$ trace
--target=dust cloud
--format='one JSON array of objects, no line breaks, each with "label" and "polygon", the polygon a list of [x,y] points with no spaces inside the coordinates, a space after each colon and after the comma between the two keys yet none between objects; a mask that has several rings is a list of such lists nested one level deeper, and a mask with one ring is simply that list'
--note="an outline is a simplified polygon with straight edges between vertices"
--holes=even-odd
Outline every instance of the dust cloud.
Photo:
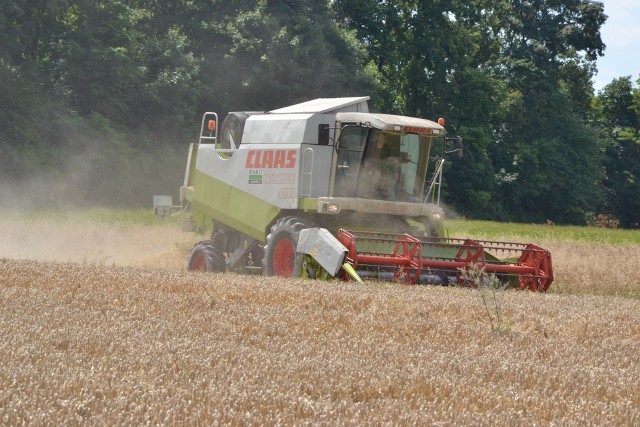
[{"label": "dust cloud", "polygon": [[0,223],[0,258],[39,260],[42,261],[84,263],[98,265],[142,266],[175,269],[184,269],[191,244],[192,233],[186,233],[174,226],[156,226],[152,227],[139,225],[122,226],[107,224],[100,224],[77,221],[32,221],[4,219]]},{"label": "dust cloud", "polygon": [[60,218],[31,220],[29,213],[47,211],[61,212],[93,208],[120,209],[139,208],[152,210],[152,196],[158,194],[170,194],[177,200],[179,187],[183,180],[189,142],[169,136],[125,141],[125,136],[98,128],[66,125],[57,136],[45,141],[38,151],[30,152],[28,148],[17,146],[6,152],[7,156],[0,165],[0,257],[49,261],[183,268],[186,262],[180,243],[191,238],[191,234],[181,232],[179,226],[124,226]]}]

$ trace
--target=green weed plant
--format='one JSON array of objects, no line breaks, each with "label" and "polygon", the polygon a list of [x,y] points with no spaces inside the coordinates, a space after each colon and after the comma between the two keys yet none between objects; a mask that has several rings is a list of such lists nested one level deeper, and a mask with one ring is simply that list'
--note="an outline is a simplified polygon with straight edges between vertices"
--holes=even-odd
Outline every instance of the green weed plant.
[{"label": "green weed plant", "polygon": [[464,284],[468,286],[474,286],[479,297],[483,311],[487,318],[492,332],[504,334],[510,332],[510,322],[506,321],[504,317],[504,295],[508,284],[500,281],[494,273],[486,273],[484,267],[480,267],[477,263],[472,263],[469,268],[459,268],[461,278]]}]

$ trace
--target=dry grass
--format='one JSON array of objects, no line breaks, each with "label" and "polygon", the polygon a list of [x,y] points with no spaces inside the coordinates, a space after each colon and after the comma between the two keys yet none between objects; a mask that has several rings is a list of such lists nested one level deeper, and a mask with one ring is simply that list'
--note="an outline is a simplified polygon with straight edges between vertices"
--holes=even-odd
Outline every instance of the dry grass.
[{"label": "dry grass", "polygon": [[539,244],[551,251],[555,278],[550,290],[550,292],[575,295],[612,295],[640,299],[640,246],[634,245],[603,245],[594,243],[574,242],[561,242],[547,241]]},{"label": "dry grass", "polygon": [[0,349],[0,424],[116,424],[364,424],[581,424],[637,425],[640,421],[640,301],[613,297],[544,295],[510,291],[505,297],[505,313],[511,329],[499,335],[489,332],[474,290],[431,287],[412,288],[391,284],[361,285],[225,275],[205,275],[158,269],[17,261],[0,260],[0,326],[4,334]]},{"label": "dry grass", "polygon": [[[640,253],[637,246],[603,246],[558,242],[539,242],[552,250],[557,281],[547,295],[508,291],[504,296],[505,323],[499,333],[492,333],[475,290],[373,283],[363,285],[241,276],[192,274],[182,271],[185,259],[173,243],[186,237],[172,228],[125,227],[36,223],[24,228],[0,222],[0,331],[0,425],[226,424],[295,425],[377,424],[640,425],[640,388]],[[2,257],[40,259],[45,261],[8,259]]]}]

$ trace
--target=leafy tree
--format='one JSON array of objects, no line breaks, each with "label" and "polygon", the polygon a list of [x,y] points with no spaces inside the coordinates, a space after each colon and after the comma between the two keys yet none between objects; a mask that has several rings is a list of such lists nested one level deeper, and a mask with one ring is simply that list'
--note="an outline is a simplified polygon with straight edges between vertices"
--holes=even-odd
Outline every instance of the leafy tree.
[{"label": "leafy tree", "polygon": [[502,208],[502,204],[496,203],[495,193],[498,189],[494,175],[493,161],[488,155],[487,147],[491,142],[485,127],[459,127],[459,133],[464,135],[464,158],[451,157],[445,164],[446,179],[444,183],[445,189],[443,196],[445,202],[454,206],[457,214],[483,219],[506,219],[506,215]]},{"label": "leafy tree", "polygon": [[601,3],[584,0],[563,1],[553,0],[538,0],[523,2],[495,1],[490,12],[485,13],[486,34],[501,43],[488,43],[493,46],[500,46],[487,61],[488,70],[497,79],[504,81],[510,92],[497,116],[503,118],[493,126],[497,144],[490,146],[498,170],[502,201],[515,218],[541,221],[546,218],[566,222],[583,222],[587,213],[592,212],[599,204],[602,196],[600,154],[595,134],[587,126],[584,114],[589,96],[586,84],[591,75],[593,62],[604,48],[600,35],[600,27],[606,18]]},{"label": "leafy tree", "polygon": [[309,0],[293,2],[261,0],[250,4],[208,26],[208,30],[203,39],[213,48],[208,52],[203,52],[205,59],[203,66],[202,80],[208,82],[201,100],[218,111],[226,111],[240,109],[268,109],[315,97],[344,96],[350,94],[358,94],[370,81],[359,44],[350,33],[336,26],[329,3]]},{"label": "leafy tree", "polygon": [[458,70],[464,70],[468,64],[467,48],[472,45],[469,32],[457,23],[456,14],[462,6],[454,0],[435,2],[412,0],[389,2],[353,0],[340,0],[334,2],[340,20],[354,30],[367,45],[369,56],[376,65],[387,92],[383,98],[384,103],[378,107],[387,111],[432,118],[436,115],[446,115],[449,111],[448,95],[452,88],[451,80]]},{"label": "leafy tree", "polygon": [[58,60],[60,81],[69,94],[70,105],[83,116],[97,113],[127,128],[135,128],[144,122],[148,128],[165,131],[181,125],[187,120],[192,118],[197,97],[199,61],[189,49],[189,42],[178,26],[172,26],[156,29],[152,23],[154,17],[149,10],[121,2],[76,0],[67,10],[63,18],[65,34],[58,46]]},{"label": "leafy tree", "polygon": [[57,14],[66,2],[62,0],[49,1],[39,0],[17,0],[12,2],[6,1],[0,3],[0,85],[0,120],[3,124],[0,128],[0,172],[6,177],[15,180],[27,175],[35,167],[50,169],[55,163],[54,158],[61,142],[58,138],[46,138],[52,131],[51,126],[61,105],[55,94],[51,79],[53,44],[58,35]]},{"label": "leafy tree", "polygon": [[[621,77],[614,80],[603,88],[595,100],[595,109],[597,122],[604,135],[606,160],[605,159],[607,197],[604,210],[618,217],[622,225],[627,227],[632,226],[638,227],[640,221],[640,89],[632,84],[631,77]],[[640,79],[635,83],[640,84]]]}]

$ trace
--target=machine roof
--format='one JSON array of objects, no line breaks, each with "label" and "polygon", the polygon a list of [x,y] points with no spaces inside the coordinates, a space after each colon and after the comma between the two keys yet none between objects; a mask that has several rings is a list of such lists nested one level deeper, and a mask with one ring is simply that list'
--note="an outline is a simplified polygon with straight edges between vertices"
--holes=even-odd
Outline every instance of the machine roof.
[{"label": "machine roof", "polygon": [[354,122],[357,123],[364,123],[368,122],[375,128],[383,130],[394,131],[394,126],[401,126],[405,132],[409,128],[431,129],[440,131],[436,133],[444,133],[444,127],[435,122],[430,120],[412,117],[385,114],[350,112],[342,112],[337,114],[336,120],[342,123]]},{"label": "machine roof", "polygon": [[368,108],[367,101],[371,98],[368,96],[364,96],[362,97],[326,98],[321,98],[270,111],[270,113],[274,113],[278,114],[285,113],[328,113],[342,111],[368,112]]}]

